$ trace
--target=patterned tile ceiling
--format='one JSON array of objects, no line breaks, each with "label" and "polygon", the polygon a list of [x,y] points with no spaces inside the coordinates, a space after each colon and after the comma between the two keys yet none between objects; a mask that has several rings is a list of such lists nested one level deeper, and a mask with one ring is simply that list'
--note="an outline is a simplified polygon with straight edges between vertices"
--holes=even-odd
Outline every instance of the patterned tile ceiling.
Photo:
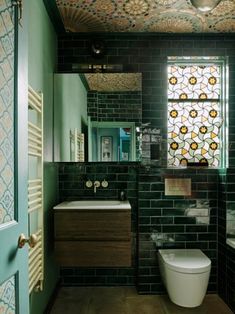
[{"label": "patterned tile ceiling", "polygon": [[85,74],[85,77],[89,86],[90,90],[101,91],[111,92],[113,91],[117,92],[118,91],[141,91],[142,88],[141,83],[142,82],[141,73],[88,73],[90,74]]},{"label": "patterned tile ceiling", "polygon": [[223,0],[211,11],[206,13],[202,13],[192,6],[190,0],[55,0],[63,22],[64,28],[69,32],[146,32],[169,33],[235,33],[235,0]]}]

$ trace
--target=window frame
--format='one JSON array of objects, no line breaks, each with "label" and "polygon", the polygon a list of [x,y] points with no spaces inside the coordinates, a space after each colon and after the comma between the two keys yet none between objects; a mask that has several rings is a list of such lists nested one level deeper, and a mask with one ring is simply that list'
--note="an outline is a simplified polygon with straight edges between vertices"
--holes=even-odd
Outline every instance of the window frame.
[{"label": "window frame", "polygon": [[[229,159],[228,140],[229,135],[228,132],[229,111],[228,108],[228,84],[229,80],[228,61],[228,57],[198,57],[194,56],[188,57],[168,57],[167,60],[167,168],[172,168],[177,169],[185,166],[180,166],[169,165],[168,162],[169,141],[168,134],[168,121],[169,117],[168,106],[169,103],[175,101],[175,100],[168,98],[168,88],[169,84],[168,77],[168,66],[173,65],[179,66],[202,65],[216,65],[220,66],[221,70],[221,84],[220,82],[221,90],[221,94],[220,98],[218,102],[220,109],[220,114],[222,121],[222,125],[220,129],[219,136],[220,142],[220,159],[218,167],[208,165],[208,169],[220,169],[227,168]],[[189,102],[192,100],[182,100],[182,102]]]}]

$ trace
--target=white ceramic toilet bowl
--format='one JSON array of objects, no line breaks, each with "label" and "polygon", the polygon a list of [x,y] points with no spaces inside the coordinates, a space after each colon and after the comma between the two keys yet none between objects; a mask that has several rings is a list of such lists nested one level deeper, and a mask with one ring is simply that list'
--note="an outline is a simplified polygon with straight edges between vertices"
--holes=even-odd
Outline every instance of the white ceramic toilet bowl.
[{"label": "white ceramic toilet bowl", "polygon": [[205,296],[208,284],[211,266],[211,261],[201,250],[195,249],[164,249],[158,251],[158,256],[160,271],[163,281],[171,301],[178,305],[185,307],[196,307],[201,304]]}]

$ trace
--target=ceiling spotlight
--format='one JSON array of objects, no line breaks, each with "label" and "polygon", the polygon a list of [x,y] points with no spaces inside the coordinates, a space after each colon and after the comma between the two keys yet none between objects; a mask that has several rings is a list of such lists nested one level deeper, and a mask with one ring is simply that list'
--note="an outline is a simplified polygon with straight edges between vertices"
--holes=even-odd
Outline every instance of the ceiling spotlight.
[{"label": "ceiling spotlight", "polygon": [[208,12],[212,10],[219,4],[221,0],[191,0],[192,5],[197,9],[200,11],[204,12]]}]

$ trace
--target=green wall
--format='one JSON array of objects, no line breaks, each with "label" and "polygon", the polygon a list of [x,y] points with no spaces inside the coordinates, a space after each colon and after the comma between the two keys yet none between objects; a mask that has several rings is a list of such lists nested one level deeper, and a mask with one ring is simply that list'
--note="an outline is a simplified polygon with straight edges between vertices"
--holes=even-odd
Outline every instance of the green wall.
[{"label": "green wall", "polygon": [[54,147],[55,161],[74,161],[70,153],[70,130],[73,131],[76,127],[80,133],[81,132],[82,126],[82,120],[87,125],[87,91],[82,82],[80,78],[79,74],[55,74],[54,79],[54,104],[55,108],[54,113],[54,124],[55,136]]},{"label": "green wall", "polygon": [[57,38],[44,6],[43,1],[39,0],[28,1],[29,9],[29,24],[28,28],[29,36],[29,45],[28,49],[29,55],[29,83],[35,90],[43,92],[44,102],[44,190],[44,222],[45,244],[44,260],[45,264],[45,274],[44,289],[42,292],[32,293],[30,297],[30,314],[42,314],[54,289],[58,279],[58,269],[55,263],[53,253],[53,224],[52,207],[57,201],[57,187],[56,185],[57,171],[56,165],[52,163],[53,157],[53,76],[56,66],[57,52],[56,54],[57,44]]}]

